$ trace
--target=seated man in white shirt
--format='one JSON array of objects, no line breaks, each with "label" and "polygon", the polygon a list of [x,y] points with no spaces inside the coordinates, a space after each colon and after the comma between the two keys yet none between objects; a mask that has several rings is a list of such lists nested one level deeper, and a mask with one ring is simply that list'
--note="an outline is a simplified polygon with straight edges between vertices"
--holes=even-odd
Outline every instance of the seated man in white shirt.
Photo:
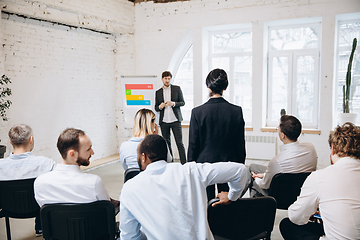
[{"label": "seated man in white shirt", "polygon": [[165,139],[158,135],[147,135],[138,146],[138,162],[140,167],[143,171],[135,177],[126,182],[123,187],[120,196],[120,234],[122,240],[131,239],[140,239],[142,231],[149,240],[167,240],[214,239],[207,222],[207,201],[206,186],[218,183],[223,183],[228,182],[230,188],[229,192],[222,192],[217,196],[221,199],[217,204],[225,204],[231,201],[235,201],[247,190],[247,186],[250,182],[250,175],[245,166],[242,164],[231,162],[213,163],[215,164],[190,162],[183,165],[179,163],[167,163],[165,160],[167,156],[167,145]]},{"label": "seated man in white shirt", "polygon": [[256,196],[268,196],[267,190],[270,186],[272,178],[278,173],[298,173],[315,171],[317,166],[317,155],[314,146],[310,143],[299,143],[297,140],[301,133],[302,126],[300,122],[296,117],[288,115],[283,115],[280,120],[280,123],[278,129],[280,140],[285,144],[280,147],[280,153],[269,162],[268,167],[255,164],[250,164],[249,170],[251,173],[254,180],[253,184],[250,190],[251,197]]},{"label": "seated man in white shirt", "polygon": [[[310,174],[303,184],[300,195],[297,200],[289,207],[288,212],[289,217],[282,220],[280,226],[280,230],[284,239],[351,239],[356,240],[360,239],[360,128],[350,123],[345,123],[344,125],[336,127],[335,131],[330,133],[328,142],[331,148],[331,152],[330,156],[331,166],[321,170],[316,171]],[[323,223],[318,223],[309,221],[318,209]]]},{"label": "seated man in white shirt", "polygon": [[58,203],[88,203],[100,200],[110,200],[109,195],[100,177],[92,174],[82,173],[80,166],[88,166],[90,163],[90,158],[94,153],[91,141],[87,135],[81,130],[72,128],[68,128],[63,131],[58,138],[57,147],[62,157],[62,162],[56,166],[53,171],[42,175],[37,178],[34,184],[35,198],[39,205]]},{"label": "seated man in white shirt", "polygon": [[[35,178],[42,174],[49,172],[55,167],[55,162],[51,159],[46,157],[40,156],[35,156],[30,153],[34,147],[34,141],[33,132],[31,127],[25,124],[19,124],[14,126],[10,129],[8,134],[10,142],[13,147],[13,151],[8,158],[2,159],[0,161],[0,181],[26,179]],[[40,217],[36,217],[35,222],[35,226],[36,236],[42,236],[42,231],[41,226]]]}]

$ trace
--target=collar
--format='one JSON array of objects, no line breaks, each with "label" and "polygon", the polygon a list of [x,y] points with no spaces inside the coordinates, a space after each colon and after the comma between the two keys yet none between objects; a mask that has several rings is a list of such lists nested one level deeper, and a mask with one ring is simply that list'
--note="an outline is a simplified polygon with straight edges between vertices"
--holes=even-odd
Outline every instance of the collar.
[{"label": "collar", "polygon": [[165,171],[167,164],[168,163],[164,160],[160,160],[155,162],[154,162],[148,165],[144,171],[144,173],[146,173],[152,175],[157,175],[161,174]]},{"label": "collar", "polygon": [[10,153],[10,156],[9,157],[13,160],[22,160],[30,157],[31,156],[31,152],[25,152],[27,153],[17,154]]},{"label": "collar", "polygon": [[299,143],[300,142],[296,141],[295,142],[282,145],[279,147],[281,152],[286,150],[290,148],[296,147]]},{"label": "collar", "polygon": [[219,103],[228,102],[222,97],[218,97],[220,98],[209,98],[208,102],[206,103]]},{"label": "collar", "polygon": [[133,137],[129,139],[129,141],[136,142],[140,142],[145,138],[143,137]]},{"label": "collar", "polygon": [[163,85],[162,88],[164,90],[170,90],[172,85],[171,83],[168,88],[165,89]]},{"label": "collar", "polygon": [[55,168],[56,171],[60,171],[73,172],[78,172],[80,173],[81,171],[80,166],[76,165],[59,164],[58,164],[57,164]]},{"label": "collar", "polygon": [[349,165],[353,165],[360,166],[360,159],[356,159],[352,157],[341,157],[343,158],[339,158],[339,160],[332,165],[334,166]]}]

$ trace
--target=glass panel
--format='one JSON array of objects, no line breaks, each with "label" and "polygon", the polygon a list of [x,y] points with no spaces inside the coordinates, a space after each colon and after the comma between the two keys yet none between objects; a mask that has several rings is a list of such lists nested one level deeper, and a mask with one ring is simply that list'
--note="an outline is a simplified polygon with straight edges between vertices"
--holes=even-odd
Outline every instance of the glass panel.
[{"label": "glass panel", "polygon": [[[352,68],[352,95],[351,93],[352,99],[350,109],[351,112],[356,113],[360,113],[360,54],[355,54],[358,52],[355,52]],[[340,51],[338,58],[338,68],[337,99],[337,112],[343,112],[343,108],[342,103],[343,99],[342,86],[345,85],[347,69],[350,55],[351,51]],[[358,125],[360,122],[359,115],[358,117]]]},{"label": "glass panel", "polygon": [[288,95],[288,61],[289,61],[288,57],[274,57],[272,67],[272,87],[271,92],[272,90],[271,109],[271,121],[275,121],[278,122],[280,117],[280,113],[281,109],[285,109],[289,114],[289,110],[287,109]]},{"label": "glass panel", "polygon": [[318,42],[320,31],[320,26],[312,26],[310,27],[300,27],[294,28],[276,29],[272,29],[271,32],[270,46],[270,50],[282,50],[305,49],[318,48]]},{"label": "glass panel", "polygon": [[175,77],[174,76],[174,81],[173,83],[180,86],[184,96],[185,104],[183,107],[181,107],[182,114],[184,121],[188,121],[189,123],[190,119],[191,111],[194,105],[193,94],[193,47],[191,46],[181,62]]},{"label": "glass panel", "polygon": [[[230,72],[230,68],[229,57],[215,57],[217,58],[212,58],[212,69],[220,68],[221,69],[225,70],[228,76],[228,80],[230,84],[229,74]],[[227,100],[231,102],[229,99],[230,95],[230,91],[229,90],[225,90],[223,94],[223,97]]]},{"label": "glass panel", "polygon": [[252,49],[252,33],[251,31],[248,31],[244,32],[230,33],[216,34],[212,35],[212,52],[215,53],[229,53],[247,51],[251,51]]},{"label": "glass panel", "polygon": [[298,56],[297,59],[297,73],[296,80],[297,78],[296,87],[296,115],[301,122],[313,122],[314,103],[313,105],[314,99],[314,88],[315,74],[314,67],[315,61],[314,56]]},{"label": "glass panel", "polygon": [[251,75],[252,71],[252,56],[246,56],[244,57],[235,57],[234,60],[234,99],[233,103],[242,107],[244,116],[245,122],[247,126],[251,126],[252,120],[252,79]]},{"label": "glass panel", "polygon": [[360,21],[358,22],[352,23],[348,23],[340,24],[339,27],[339,35],[340,33],[339,40],[339,44],[338,42],[339,47],[343,47],[346,46],[351,47],[354,38],[357,38],[359,43],[360,37]]}]

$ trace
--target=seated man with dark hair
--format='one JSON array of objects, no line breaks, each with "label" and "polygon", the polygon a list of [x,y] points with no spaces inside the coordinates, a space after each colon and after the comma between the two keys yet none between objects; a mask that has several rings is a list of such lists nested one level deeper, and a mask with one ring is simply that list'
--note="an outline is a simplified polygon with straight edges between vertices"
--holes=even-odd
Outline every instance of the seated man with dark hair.
[{"label": "seated man with dark hair", "polygon": [[221,192],[218,196],[221,200],[213,205],[224,204],[237,200],[245,192],[250,181],[250,175],[245,166],[242,164],[230,162],[214,163],[215,164],[190,162],[183,165],[179,163],[168,163],[165,161],[167,156],[167,147],[166,142],[160,135],[147,135],[138,146],[138,164],[143,171],[135,177],[126,182],[123,187],[120,196],[120,229],[121,239],[140,239],[142,231],[148,239],[166,240],[171,239],[205,239],[212,240],[213,236],[209,228],[207,221],[207,203],[206,186],[218,183],[224,183],[228,182],[230,188],[229,192]]},{"label": "seated man with dark hair", "polygon": [[90,158],[94,153],[91,141],[87,135],[81,130],[72,128],[68,128],[61,133],[58,139],[57,146],[62,158],[61,164],[58,164],[53,171],[40,176],[36,179],[34,184],[35,198],[39,205],[58,203],[88,203],[100,200],[110,200],[109,195],[100,177],[96,175],[84,173],[81,172],[80,166],[88,166],[90,163]]},{"label": "seated man with dark hair", "polygon": [[[331,132],[328,141],[331,148],[330,160],[332,165],[324,169],[316,171],[310,174],[303,184],[300,195],[294,203],[288,209],[288,218],[283,219],[280,224],[280,231],[285,240],[308,239],[351,239],[356,240],[360,239],[360,128],[350,123],[346,123],[336,128],[334,132]],[[309,222],[310,217],[318,210],[319,210],[323,223]]]},{"label": "seated man with dark hair", "polygon": [[[35,156],[30,153],[34,147],[34,141],[33,132],[30,126],[23,124],[19,124],[12,127],[9,131],[8,135],[12,146],[14,150],[9,157],[4,159],[0,160],[0,181],[26,179],[35,178],[42,174],[46,173],[52,170],[56,166],[55,162],[51,159],[46,157],[40,156]],[[35,226],[36,236],[42,236],[42,231],[40,217],[35,218]]]},{"label": "seated man with dark hair", "polygon": [[279,147],[281,152],[270,161],[268,167],[255,164],[250,165],[249,169],[254,179],[253,185],[250,192],[251,196],[259,196],[263,195],[267,196],[267,190],[270,186],[272,178],[278,173],[298,173],[315,171],[317,166],[317,155],[314,146],[310,143],[299,143],[297,140],[301,133],[302,126],[300,122],[296,117],[288,115],[283,115],[280,120],[278,131],[280,140],[285,144]]}]

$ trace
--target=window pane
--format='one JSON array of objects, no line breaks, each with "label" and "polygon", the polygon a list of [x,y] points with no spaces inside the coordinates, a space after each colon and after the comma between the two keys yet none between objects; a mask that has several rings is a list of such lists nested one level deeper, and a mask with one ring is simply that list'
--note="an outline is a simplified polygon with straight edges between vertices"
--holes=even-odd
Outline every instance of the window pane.
[{"label": "window pane", "polygon": [[181,107],[182,114],[184,121],[190,121],[191,109],[192,109],[194,105],[193,100],[193,47],[191,46],[186,54],[183,59],[174,78],[174,84],[180,86],[183,93],[184,98],[185,102],[185,106]]},{"label": "window pane", "polygon": [[[347,69],[350,55],[351,51],[340,51],[338,58],[338,68],[337,97],[337,112],[343,112],[343,108],[342,104],[343,98],[342,88],[344,84],[345,85]],[[352,99],[350,107],[350,111],[354,113],[360,113],[360,54],[355,54],[354,56],[352,70]],[[358,124],[360,121],[359,116],[358,118]]]},{"label": "window pane", "polygon": [[354,23],[348,23],[340,24],[339,27],[339,35],[340,33],[339,40],[339,47],[343,47],[346,46],[351,47],[353,42],[353,38],[357,38],[359,42],[360,36],[360,22],[356,22]]},{"label": "window pane", "polygon": [[234,99],[233,103],[242,107],[245,121],[246,125],[250,126],[252,122],[252,84],[251,80],[252,66],[252,57],[250,56],[242,57],[238,56],[240,57],[235,57],[234,62]]},{"label": "window pane", "polygon": [[280,113],[281,109],[285,109],[288,113],[287,105],[288,99],[287,100],[288,92],[288,61],[288,57],[273,57],[272,74],[272,87],[271,92],[272,90],[271,109],[271,121],[278,121],[280,117]]},{"label": "window pane", "polygon": [[[229,78],[230,68],[229,57],[215,57],[217,58],[212,58],[212,63],[213,69],[219,68],[225,70]],[[230,96],[230,92],[229,90],[225,90],[223,94],[223,97],[227,100],[231,102],[229,98]],[[229,79],[228,79],[229,81],[231,80]]]},{"label": "window pane", "polygon": [[297,59],[297,71],[296,94],[296,116],[298,116],[301,122],[313,122],[314,103],[313,105],[314,99],[314,86],[315,74],[314,67],[315,61],[314,56],[298,56]]},{"label": "window pane", "polygon": [[285,28],[283,29],[272,29],[271,32],[270,46],[270,50],[283,50],[304,49],[318,48],[318,40],[320,32],[320,26],[313,26],[311,27]]},{"label": "window pane", "polygon": [[229,53],[247,51],[251,51],[252,49],[252,42],[251,31],[246,31],[248,32],[232,33],[216,34],[212,35],[212,52],[215,53]]}]

